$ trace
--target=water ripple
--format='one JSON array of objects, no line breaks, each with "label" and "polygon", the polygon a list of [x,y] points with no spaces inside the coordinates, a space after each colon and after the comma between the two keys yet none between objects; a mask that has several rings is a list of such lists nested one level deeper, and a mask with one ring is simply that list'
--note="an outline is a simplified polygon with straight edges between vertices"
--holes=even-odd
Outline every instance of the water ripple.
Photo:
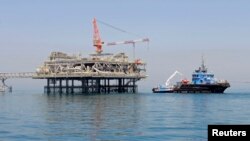
[{"label": "water ripple", "polygon": [[50,95],[31,93],[16,93],[0,95],[0,138],[4,140],[75,140],[108,141],[132,140],[137,141],[141,140],[145,141],[150,140],[158,141],[163,140],[207,140],[207,124],[250,124],[250,115],[249,106],[250,94],[203,95],[195,94],[186,95],[182,94],[130,94],[102,95]]}]

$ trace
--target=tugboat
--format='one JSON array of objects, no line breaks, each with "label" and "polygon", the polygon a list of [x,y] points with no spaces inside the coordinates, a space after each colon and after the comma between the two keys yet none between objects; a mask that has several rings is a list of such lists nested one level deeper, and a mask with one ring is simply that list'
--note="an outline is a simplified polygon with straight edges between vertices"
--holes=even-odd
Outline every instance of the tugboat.
[{"label": "tugboat", "polygon": [[197,70],[196,69],[192,75],[192,81],[190,82],[189,80],[185,79],[181,80],[181,81],[176,83],[176,85],[170,85],[170,80],[177,74],[182,74],[177,71],[173,72],[175,73],[171,75],[166,82],[165,87],[164,85],[160,85],[155,88],[152,89],[153,93],[224,93],[225,89],[226,89],[231,86],[227,80],[217,80],[212,73],[208,73],[206,66],[205,66],[203,57],[202,56],[202,61],[201,68],[200,66]]}]

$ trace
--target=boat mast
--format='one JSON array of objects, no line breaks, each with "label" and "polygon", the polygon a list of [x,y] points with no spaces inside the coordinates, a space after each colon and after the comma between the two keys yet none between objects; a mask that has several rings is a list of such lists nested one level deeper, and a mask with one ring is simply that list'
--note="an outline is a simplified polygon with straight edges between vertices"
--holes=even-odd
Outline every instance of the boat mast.
[{"label": "boat mast", "polygon": [[204,56],[202,54],[202,60],[201,71],[203,72],[207,72],[207,69],[205,65]]}]

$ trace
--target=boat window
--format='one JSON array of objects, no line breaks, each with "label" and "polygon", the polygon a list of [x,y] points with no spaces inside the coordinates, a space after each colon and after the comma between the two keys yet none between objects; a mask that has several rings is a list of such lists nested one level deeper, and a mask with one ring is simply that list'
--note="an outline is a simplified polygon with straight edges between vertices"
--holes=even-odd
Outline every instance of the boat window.
[{"label": "boat window", "polygon": [[195,74],[191,75],[194,77],[198,77],[199,76]]}]

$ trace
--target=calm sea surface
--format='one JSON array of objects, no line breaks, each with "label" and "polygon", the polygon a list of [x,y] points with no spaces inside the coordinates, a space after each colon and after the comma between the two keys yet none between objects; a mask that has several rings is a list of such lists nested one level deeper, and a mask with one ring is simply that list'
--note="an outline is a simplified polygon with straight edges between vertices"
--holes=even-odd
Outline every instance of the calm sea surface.
[{"label": "calm sea surface", "polygon": [[87,95],[49,95],[41,93],[17,91],[10,93],[0,93],[0,140],[48,140],[55,141],[59,140],[116,141],[131,140],[135,141],[139,140],[143,141],[172,140],[207,140],[207,124],[250,124],[250,93],[239,93],[215,94],[208,95],[206,94],[154,94],[150,93],[128,94]]}]

